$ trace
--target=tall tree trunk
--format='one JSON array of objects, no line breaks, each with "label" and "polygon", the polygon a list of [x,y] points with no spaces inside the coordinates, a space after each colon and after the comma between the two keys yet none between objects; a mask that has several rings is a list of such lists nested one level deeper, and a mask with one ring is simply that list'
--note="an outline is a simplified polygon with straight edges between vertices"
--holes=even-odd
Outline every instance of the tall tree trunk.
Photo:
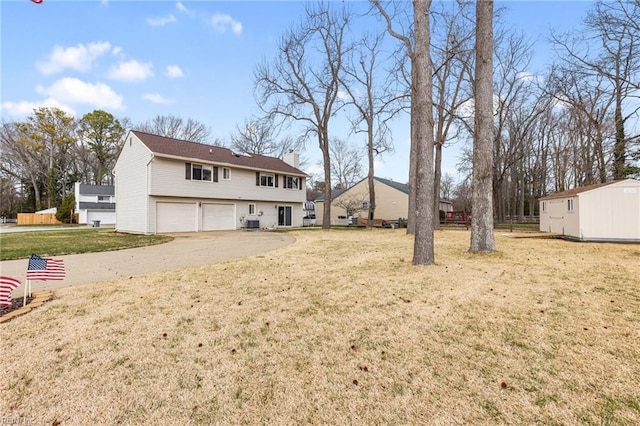
[{"label": "tall tree trunk", "polygon": [[442,152],[442,145],[441,141],[437,141],[435,144],[434,177],[434,204],[433,202],[434,210],[434,229],[437,230],[441,229],[440,222],[440,196],[441,174]]},{"label": "tall tree trunk", "polygon": [[324,180],[325,184],[324,191],[323,216],[322,229],[327,230],[331,228],[331,207],[332,199],[331,194],[332,190],[331,183],[331,176],[330,153],[327,140],[328,135],[319,134],[318,136],[323,158]]},{"label": "tall tree trunk", "polygon": [[615,119],[616,137],[613,152],[613,156],[614,180],[620,180],[626,178],[625,165],[626,160],[625,156],[626,150],[626,145],[624,123],[622,112],[622,100],[621,91],[619,88],[616,92]]},{"label": "tall tree trunk", "polygon": [[416,195],[417,191],[416,172],[417,142],[417,137],[416,133],[417,125],[417,111],[416,104],[419,97],[415,86],[416,76],[416,65],[413,59],[412,64],[411,73],[412,77],[411,90],[411,101],[410,108],[411,112],[410,125],[410,147],[409,170],[409,199],[408,206],[407,229],[407,234],[415,235],[416,221]]},{"label": "tall tree trunk", "polygon": [[493,252],[496,248],[493,229],[492,182],[493,158],[493,5],[493,0],[481,0],[476,2],[476,59],[475,82],[475,125],[473,155],[473,192],[472,197],[473,209],[471,225],[471,235],[470,252]]},{"label": "tall tree trunk", "polygon": [[372,229],[375,211],[375,200],[376,202],[375,193],[374,168],[374,137],[371,124],[369,124],[368,141],[368,177],[369,197],[368,214],[367,218],[368,228]]},{"label": "tall tree trunk", "polygon": [[431,0],[414,0],[413,4],[414,8],[415,56],[412,66],[415,71],[413,85],[415,89],[415,108],[416,118],[414,122],[417,145],[416,150],[416,217],[413,260],[413,265],[432,265],[435,260],[434,252],[433,205],[433,172],[434,126],[432,102],[432,78],[430,52],[430,18],[429,13]]}]

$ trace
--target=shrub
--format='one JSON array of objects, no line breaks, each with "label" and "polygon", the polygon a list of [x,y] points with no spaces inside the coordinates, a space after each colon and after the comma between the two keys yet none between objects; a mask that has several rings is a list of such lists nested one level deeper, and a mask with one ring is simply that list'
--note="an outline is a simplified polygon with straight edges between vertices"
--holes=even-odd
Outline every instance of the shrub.
[{"label": "shrub", "polygon": [[57,208],[56,217],[60,222],[65,223],[73,223],[73,216],[72,214],[75,207],[75,194],[71,193],[63,199],[61,205]]}]

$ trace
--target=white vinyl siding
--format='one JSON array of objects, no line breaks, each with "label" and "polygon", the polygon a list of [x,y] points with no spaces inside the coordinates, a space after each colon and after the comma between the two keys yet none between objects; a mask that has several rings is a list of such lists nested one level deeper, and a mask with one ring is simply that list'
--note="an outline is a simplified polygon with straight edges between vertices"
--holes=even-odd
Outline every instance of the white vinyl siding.
[{"label": "white vinyl siding", "polygon": [[286,203],[303,203],[306,199],[306,190],[291,191],[280,188],[267,188],[256,185],[256,170],[230,169],[234,179],[230,180],[221,179],[217,182],[199,182],[185,179],[185,161],[180,161],[155,157],[150,165],[151,174],[150,187],[150,196],[176,196],[188,198],[239,200],[272,201]]},{"label": "white vinyl siding", "polygon": [[114,168],[115,181],[116,223],[116,230],[121,232],[140,233],[145,234],[151,232],[148,216],[148,186],[149,178],[147,165],[153,156],[146,146],[139,141],[137,137],[130,133],[124,145]]}]

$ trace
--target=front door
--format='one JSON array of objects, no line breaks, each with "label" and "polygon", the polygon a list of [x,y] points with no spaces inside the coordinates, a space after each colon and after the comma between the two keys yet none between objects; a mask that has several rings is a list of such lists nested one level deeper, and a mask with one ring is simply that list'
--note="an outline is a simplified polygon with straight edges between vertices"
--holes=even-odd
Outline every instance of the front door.
[{"label": "front door", "polygon": [[279,206],[278,209],[278,226],[291,226],[292,224],[292,207],[290,206]]}]

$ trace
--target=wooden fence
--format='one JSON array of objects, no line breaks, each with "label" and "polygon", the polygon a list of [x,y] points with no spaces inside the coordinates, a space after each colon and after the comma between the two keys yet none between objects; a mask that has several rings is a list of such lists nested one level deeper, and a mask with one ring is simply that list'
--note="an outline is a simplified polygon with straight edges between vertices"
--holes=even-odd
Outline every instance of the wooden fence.
[{"label": "wooden fence", "polygon": [[18,213],[17,224],[20,225],[47,225],[60,224],[61,222],[57,220],[55,214],[50,213],[46,214],[26,213]]}]

